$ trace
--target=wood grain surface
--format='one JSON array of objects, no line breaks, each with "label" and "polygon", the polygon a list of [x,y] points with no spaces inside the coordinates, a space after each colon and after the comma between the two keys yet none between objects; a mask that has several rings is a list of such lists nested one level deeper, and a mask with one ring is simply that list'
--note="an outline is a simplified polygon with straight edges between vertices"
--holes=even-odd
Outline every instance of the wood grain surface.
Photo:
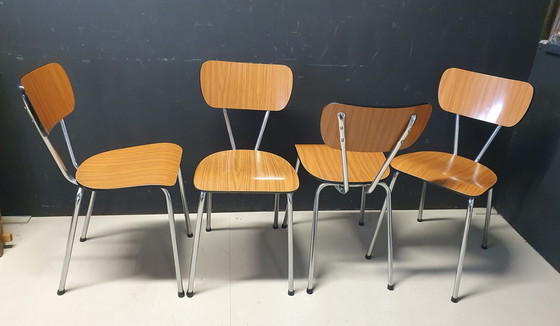
[{"label": "wood grain surface", "polygon": [[409,122],[411,115],[416,114],[417,118],[412,130],[403,144],[401,149],[407,148],[415,142],[424,129],[431,114],[431,105],[427,104],[412,107],[394,108],[376,108],[362,107],[336,103],[331,103],[324,108],[321,118],[321,132],[324,143],[333,148],[340,149],[339,132],[337,113],[344,112],[346,116],[345,121],[346,149],[350,151],[373,152],[386,152],[392,150],[398,140],[402,134]]},{"label": "wood grain surface", "polygon": [[488,122],[508,127],[517,124],[527,111],[533,96],[533,88],[529,83],[487,75],[455,68],[450,68],[444,72],[440,82],[438,96],[440,106],[446,111]]},{"label": "wood grain surface", "polygon": [[[320,180],[334,182],[343,182],[341,150],[332,148],[322,144],[296,144],[296,149],[302,165],[309,173]],[[381,168],[386,158],[384,154],[379,152],[357,152],[347,151],[348,171],[349,183],[365,183],[372,182]],[[382,178],[386,178],[390,172],[388,168]]]},{"label": "wood grain surface", "polygon": [[212,192],[233,192],[256,193],[286,193],[293,192],[299,188],[299,181],[294,169],[286,160],[274,154],[262,151],[246,150],[229,150],[212,154],[203,159],[196,169],[194,177],[194,186],[201,191]]},{"label": "wood grain surface", "polygon": [[74,96],[70,82],[64,69],[58,63],[49,63],[27,74],[21,79],[21,83],[24,88],[27,95],[39,120],[37,122],[41,124],[47,135],[57,123],[74,110]]},{"label": "wood grain surface", "polygon": [[84,161],[79,167],[76,174],[76,179],[80,185],[90,189],[100,190],[126,188],[142,186],[153,186],[168,187],[173,186],[176,182],[182,154],[182,148],[176,144],[168,143],[155,143],[146,145],[125,148],[104,152],[91,157]]},{"label": "wood grain surface", "polygon": [[207,61],[202,66],[200,74],[200,83],[204,99],[208,105],[215,108],[230,109],[243,109],[277,111],[282,110],[287,104],[291,95],[293,79],[292,72],[289,67],[282,65],[246,63],[219,61]]},{"label": "wood grain surface", "polygon": [[439,152],[414,152],[416,153],[405,154],[394,158],[391,165],[394,169],[418,178],[468,196],[473,197],[483,194],[497,182],[497,176],[490,169],[483,165],[466,158],[456,155]]}]

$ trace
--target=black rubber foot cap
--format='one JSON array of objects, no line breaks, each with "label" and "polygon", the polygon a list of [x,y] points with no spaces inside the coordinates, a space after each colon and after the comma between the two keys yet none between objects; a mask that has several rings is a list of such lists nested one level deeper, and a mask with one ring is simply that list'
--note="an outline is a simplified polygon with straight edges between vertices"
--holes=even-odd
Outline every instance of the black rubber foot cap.
[{"label": "black rubber foot cap", "polygon": [[313,294],[313,289],[311,289],[307,288],[306,290],[307,294]]},{"label": "black rubber foot cap", "polygon": [[422,222],[424,220],[422,219],[417,219],[417,222]]},{"label": "black rubber foot cap", "polygon": [[365,258],[365,259],[370,260],[372,259],[372,256],[371,255],[367,255],[366,253]]},{"label": "black rubber foot cap", "polygon": [[359,226],[364,226],[364,222],[359,222],[359,224],[358,222]]},{"label": "black rubber foot cap", "polygon": [[488,246],[486,245],[481,245],[481,248],[485,250],[489,249],[488,248]]},{"label": "black rubber foot cap", "polygon": [[88,239],[86,238],[81,238],[80,236],[80,242],[84,242]]},{"label": "black rubber foot cap", "polygon": [[209,232],[213,229],[210,228],[206,228],[206,232]]},{"label": "black rubber foot cap", "polygon": [[278,229],[278,225],[273,225],[273,229]]},{"label": "black rubber foot cap", "polygon": [[393,291],[394,289],[394,285],[387,285],[387,289],[390,291]]},{"label": "black rubber foot cap", "polygon": [[291,290],[293,291],[288,291],[288,295],[291,296],[293,296],[295,294],[295,290]]},{"label": "black rubber foot cap", "polygon": [[180,292],[178,292],[178,296],[179,298],[183,298],[185,295],[184,291]]},{"label": "black rubber foot cap", "polygon": [[62,290],[61,292],[61,290],[57,290],[57,295],[61,296],[61,295],[65,294],[66,290]]},{"label": "black rubber foot cap", "polygon": [[453,303],[458,303],[459,299],[457,298],[452,297],[451,300]]},{"label": "black rubber foot cap", "polygon": [[188,298],[192,298],[194,294],[194,292],[187,292],[187,296]]},{"label": "black rubber foot cap", "polygon": [[193,233],[188,233],[187,236],[188,238],[192,238],[193,237]]},{"label": "black rubber foot cap", "polygon": [[285,229],[287,228],[287,224],[282,224],[282,228]]}]

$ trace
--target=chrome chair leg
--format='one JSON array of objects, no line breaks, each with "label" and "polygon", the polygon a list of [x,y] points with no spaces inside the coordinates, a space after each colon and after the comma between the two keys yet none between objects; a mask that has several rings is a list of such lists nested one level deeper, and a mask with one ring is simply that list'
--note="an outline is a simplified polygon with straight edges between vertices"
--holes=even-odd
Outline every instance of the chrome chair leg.
[{"label": "chrome chair leg", "polygon": [[[286,228],[287,226],[287,221],[288,217],[287,206],[284,215],[284,217],[282,225],[282,228]],[[296,161],[295,170],[296,174],[297,174],[299,170],[300,164],[301,163],[299,157],[298,157]]]},{"label": "chrome chair leg", "polygon": [[180,191],[182,204],[184,212],[186,226],[187,234],[188,237],[192,237],[193,235],[191,227],[191,223],[190,221],[188,205],[186,199],[186,193],[184,187],[184,183],[181,170],[179,167],[178,176],[178,180]]},{"label": "chrome chair leg", "polygon": [[488,193],[485,221],[483,235],[483,239],[482,243],[481,248],[486,250],[488,247],[487,245],[489,228],[491,216],[492,202],[493,192],[493,188],[491,188]]},{"label": "chrome chair leg", "polygon": [[287,205],[286,208],[283,221],[281,226],[285,229],[286,227],[287,229],[288,218],[288,214]]},{"label": "chrome chair leg", "polygon": [[362,186],[361,197],[360,214],[359,223],[357,223],[361,226],[364,226],[365,214],[365,206],[366,196],[366,192],[365,185],[363,188]]},{"label": "chrome chair leg", "polygon": [[[387,206],[387,202],[385,200],[384,202],[380,212],[377,225],[375,229],[374,234],[371,241],[367,252],[365,256],[368,260],[372,258],[372,254],[377,237],[386,211]],[[395,171],[391,180],[389,187],[391,191],[392,192],[398,176],[399,176],[399,172]]]},{"label": "chrome chair leg", "polygon": [[80,238],[80,242],[85,242],[87,239],[87,233],[91,217],[95,199],[96,195],[96,191],[92,191],[91,194],[87,212],[83,227],[82,234]]},{"label": "chrome chair leg", "polygon": [[293,296],[295,292],[294,289],[294,275],[293,268],[294,270],[293,247],[293,194],[289,193],[291,194],[287,194],[287,200],[288,222],[288,295]]},{"label": "chrome chair leg", "polygon": [[208,193],[207,196],[207,205],[206,212],[207,216],[206,223],[206,231],[209,232],[211,231],[211,222],[212,204],[212,193]]},{"label": "chrome chair leg", "polygon": [[278,224],[279,206],[279,194],[275,194],[274,213],[274,218],[273,227],[274,229],[278,229]]},{"label": "chrome chair leg", "polygon": [[393,275],[393,251],[392,228],[392,215],[391,188],[381,181],[379,184],[386,190],[386,200],[385,200],[387,208],[387,221],[388,243],[388,252],[387,273],[388,277],[387,290],[394,290]]},{"label": "chrome chair leg", "polygon": [[306,292],[309,294],[313,294],[314,278],[313,280],[315,257],[316,242],[317,232],[318,218],[319,200],[320,194],[323,189],[328,185],[326,184],[320,184],[317,188],[314,201],[313,214],[313,218],[311,234],[309,261],[308,280],[308,284]]},{"label": "chrome chair leg", "polygon": [[187,297],[191,298],[194,294],[193,290],[194,286],[194,279],[199,246],[202,227],[203,213],[206,196],[206,192],[201,192],[197,211],[197,215],[193,245],[190,266],[189,276],[189,280],[187,292]]},{"label": "chrome chair leg", "polygon": [[75,202],[75,206],[73,214],[71,219],[70,228],[68,236],[65,255],[62,272],[57,293],[58,295],[62,295],[66,292],[65,287],[69,266],[77,225],[81,201],[83,196],[83,188],[79,187],[76,195]]},{"label": "chrome chair leg", "polygon": [[179,297],[184,297],[185,293],[184,292],[182,280],[182,276],[180,268],[180,263],[178,253],[178,249],[176,236],[175,223],[172,201],[171,196],[168,190],[164,188],[161,188],[165,196],[166,200],[168,215],[170,232],[174,263]]},{"label": "chrome chair leg", "polygon": [[458,294],[461,278],[464,261],[465,254],[467,245],[469,228],[471,223],[474,203],[474,198],[469,198],[468,203],[467,214],[466,218],[465,225],[460,253],[458,263],[456,275],[453,290],[451,301],[455,303],[459,302]]},{"label": "chrome chair leg", "polygon": [[423,213],[425,200],[427,183],[428,182],[424,181],[422,186],[421,197],[419,207],[417,220],[418,222],[422,222],[423,220]]}]

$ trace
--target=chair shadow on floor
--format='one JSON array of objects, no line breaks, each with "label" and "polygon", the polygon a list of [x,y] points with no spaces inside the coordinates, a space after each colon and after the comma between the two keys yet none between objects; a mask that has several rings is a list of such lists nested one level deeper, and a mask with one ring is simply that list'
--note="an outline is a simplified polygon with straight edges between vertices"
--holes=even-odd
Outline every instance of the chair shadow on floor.
[{"label": "chair shadow on floor", "polygon": [[[396,287],[407,283],[415,276],[424,274],[441,275],[444,281],[452,282],[458,257],[456,252],[459,247],[464,225],[464,218],[463,214],[446,217],[444,216],[430,217],[429,212],[420,224],[414,217],[399,217],[397,211],[396,226],[393,230],[393,241],[395,256],[395,261],[399,264],[395,269],[395,279]],[[503,225],[491,225],[488,249],[483,251],[480,246],[483,234],[483,226],[473,222],[469,233],[472,241],[468,244],[464,272],[467,276],[475,274],[479,276],[490,275],[501,275],[506,273],[511,265],[511,252],[498,235],[492,232],[507,227]],[[414,267],[406,266],[406,250],[409,254],[412,248],[416,250],[421,250],[423,255],[436,255],[440,252],[450,252],[445,254],[438,266],[431,266],[427,263],[419,267],[416,262]],[[373,229],[377,222],[379,213],[375,212],[366,217],[368,232],[356,232],[356,236],[359,237],[365,252],[370,242]],[[386,263],[386,256],[387,236],[384,232],[380,232],[373,255],[374,263]],[[495,287],[484,287],[480,284],[473,288],[459,297],[465,298],[471,295],[499,289]],[[476,216],[473,218],[484,220],[484,216]]]}]

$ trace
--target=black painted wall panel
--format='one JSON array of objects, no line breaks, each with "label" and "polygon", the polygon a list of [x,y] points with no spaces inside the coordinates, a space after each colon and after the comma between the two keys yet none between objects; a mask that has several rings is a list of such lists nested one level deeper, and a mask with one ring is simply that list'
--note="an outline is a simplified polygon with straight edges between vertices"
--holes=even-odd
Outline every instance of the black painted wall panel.
[{"label": "black painted wall panel", "polygon": [[[150,142],[170,141],[184,147],[183,167],[191,210],[195,209],[197,194],[190,181],[197,163],[208,153],[228,148],[229,143],[221,112],[207,108],[200,93],[198,74],[202,61],[216,59],[287,64],[294,72],[294,89],[291,101],[284,111],[272,114],[261,148],[295,162],[294,143],[320,142],[319,119],[322,106],[333,101],[375,106],[396,106],[429,102],[434,104],[434,113],[426,131],[412,149],[452,150],[453,117],[437,107],[437,88],[440,75],[447,68],[453,66],[524,80],[528,77],[548,0],[376,0],[354,1],[315,0],[163,0],[79,1],[1,0],[0,5],[0,109],[3,125],[0,132],[0,207],[5,214],[70,215],[75,188],[63,179],[23,110],[15,85],[22,75],[43,64],[56,60],[65,67],[73,84],[76,97],[76,111],[66,120],[79,161],[100,151]],[[157,189],[100,193],[95,214],[164,212],[164,199]],[[272,210],[273,197],[217,195],[214,202],[217,211]],[[231,117],[239,146],[251,147],[254,143],[262,114],[253,112],[232,112]],[[466,157],[475,155],[492,127],[465,121],[461,147]],[[395,188],[395,208],[410,209],[417,206],[420,183],[403,176]],[[465,207],[466,200],[439,189],[431,189],[427,198],[427,208]],[[302,171],[300,188],[295,197],[295,209],[310,210],[317,182]],[[326,209],[357,208],[359,192],[344,197],[326,190],[322,206]],[[500,173],[510,133],[504,132],[483,161]],[[380,207],[380,195],[368,200],[368,207]],[[180,206],[177,190],[172,193],[178,210]]]},{"label": "black painted wall panel", "polygon": [[537,251],[543,255],[556,269],[560,271],[560,220],[557,215],[560,210],[560,201],[558,201],[558,184],[560,180],[560,158],[559,154],[560,144],[560,94],[558,87],[560,80],[560,47],[555,45],[546,45],[540,44],[529,80],[535,89],[535,95],[530,109],[525,117],[514,130],[506,158],[507,163],[503,173],[503,180],[498,190],[499,196],[496,201],[496,208]]}]

